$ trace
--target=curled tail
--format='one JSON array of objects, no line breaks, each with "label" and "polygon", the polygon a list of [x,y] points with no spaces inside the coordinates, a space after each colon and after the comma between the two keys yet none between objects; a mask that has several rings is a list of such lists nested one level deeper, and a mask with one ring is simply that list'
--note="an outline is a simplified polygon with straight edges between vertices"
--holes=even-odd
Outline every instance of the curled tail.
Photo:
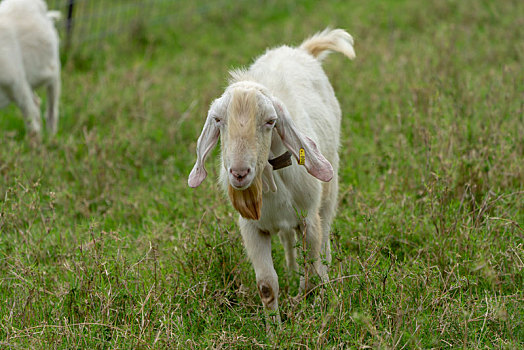
[{"label": "curled tail", "polygon": [[352,36],[343,29],[336,29],[332,30],[328,28],[323,31],[318,33],[307,39],[300,45],[300,48],[306,51],[316,58],[321,61],[332,51],[340,52],[350,59],[352,59],[356,57],[353,45],[354,42]]},{"label": "curled tail", "polygon": [[60,20],[61,18],[61,13],[59,11],[55,11],[53,10],[51,11],[47,11],[47,17],[53,21],[54,22],[56,22]]}]

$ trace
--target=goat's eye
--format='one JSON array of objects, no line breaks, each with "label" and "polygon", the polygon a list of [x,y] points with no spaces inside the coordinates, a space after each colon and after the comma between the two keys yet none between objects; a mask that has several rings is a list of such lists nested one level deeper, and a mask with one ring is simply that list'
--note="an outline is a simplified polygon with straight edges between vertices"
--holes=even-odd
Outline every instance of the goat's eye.
[{"label": "goat's eye", "polygon": [[220,124],[222,121],[222,119],[218,117],[214,117],[214,121],[218,124]]},{"label": "goat's eye", "polygon": [[272,119],[268,121],[264,124],[268,127],[271,127],[275,125],[276,121],[276,119]]}]

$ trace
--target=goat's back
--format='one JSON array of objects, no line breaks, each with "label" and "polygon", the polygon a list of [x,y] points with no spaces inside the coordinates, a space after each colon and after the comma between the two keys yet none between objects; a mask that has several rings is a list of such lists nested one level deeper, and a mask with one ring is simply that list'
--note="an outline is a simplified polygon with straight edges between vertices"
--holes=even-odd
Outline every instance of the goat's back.
[{"label": "goat's back", "polygon": [[4,0],[0,2],[0,14],[4,13],[8,13],[12,18],[29,14],[36,13],[40,14],[45,15],[47,11],[47,4],[42,0]]},{"label": "goat's back", "polygon": [[266,87],[285,104],[297,127],[306,135],[315,141],[324,155],[332,164],[336,171],[338,164],[337,150],[339,142],[341,111],[333,90],[329,81],[321,66],[321,62],[304,49],[282,46],[269,50],[256,60],[246,73],[253,79]]},{"label": "goat's back", "polygon": [[41,0],[3,0],[0,4],[0,32],[4,33],[0,35],[0,64],[4,73],[0,75],[0,80],[20,79],[20,76],[9,76],[9,74],[18,74],[15,67],[22,63],[25,78],[34,89],[54,77],[59,69],[58,48],[58,35],[53,22],[47,15],[47,4]]}]

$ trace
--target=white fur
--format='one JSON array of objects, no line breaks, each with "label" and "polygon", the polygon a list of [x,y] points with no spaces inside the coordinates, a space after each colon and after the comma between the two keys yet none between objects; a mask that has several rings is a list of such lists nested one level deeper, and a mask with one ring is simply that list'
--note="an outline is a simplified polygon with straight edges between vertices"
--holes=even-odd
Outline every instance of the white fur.
[{"label": "white fur", "polygon": [[[353,40],[347,32],[338,29],[323,31],[305,41],[297,49],[285,46],[270,50],[256,60],[247,71],[232,71],[232,82],[223,95],[212,104],[207,120],[197,146],[197,162],[189,177],[189,185],[196,188],[207,175],[203,165],[205,158],[220,136],[222,144],[222,161],[220,181],[225,190],[230,185],[235,185],[235,179],[231,174],[232,167],[251,169],[245,181],[237,186],[249,187],[251,178],[262,172],[266,190],[263,195],[260,220],[239,218],[239,225],[246,250],[255,270],[258,289],[265,308],[277,311],[279,286],[271,255],[271,234],[278,234],[284,246],[288,268],[293,271],[297,270],[295,239],[305,240],[308,256],[314,264],[306,267],[306,273],[316,272],[324,283],[328,278],[327,267],[321,260],[331,261],[329,234],[331,223],[335,215],[338,189],[339,146],[341,111],[333,90],[321,66],[321,61],[330,50],[341,52],[350,58],[354,57]],[[257,90],[259,114],[256,125],[265,125],[263,121],[277,118],[276,127],[266,136],[267,130],[258,126],[256,141],[246,137],[242,140],[232,140],[227,131],[228,118],[232,119],[230,106],[237,93]],[[295,157],[291,166],[275,171],[268,171],[267,159],[280,155],[289,149]],[[306,166],[297,165],[298,149],[306,146]],[[300,286],[302,291],[307,290],[306,280],[302,276]],[[253,156],[253,150],[259,153],[257,158]]]},{"label": "white fur", "polygon": [[0,4],[0,109],[13,102],[22,110],[29,133],[40,134],[41,130],[39,100],[33,90],[44,85],[47,90],[47,104],[46,117],[48,130],[52,134],[56,133],[58,118],[58,107],[60,91],[60,68],[58,35],[53,22],[60,17],[56,11],[47,11],[47,4],[42,0],[3,0]]}]

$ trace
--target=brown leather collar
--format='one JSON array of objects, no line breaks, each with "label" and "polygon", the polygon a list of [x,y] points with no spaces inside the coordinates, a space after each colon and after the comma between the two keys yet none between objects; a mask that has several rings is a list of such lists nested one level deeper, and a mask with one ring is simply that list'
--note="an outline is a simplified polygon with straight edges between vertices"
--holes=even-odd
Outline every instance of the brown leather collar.
[{"label": "brown leather collar", "polygon": [[291,154],[288,150],[286,152],[276,158],[270,159],[268,161],[272,166],[274,171],[275,170],[276,170],[284,168],[289,166],[292,165]]}]

